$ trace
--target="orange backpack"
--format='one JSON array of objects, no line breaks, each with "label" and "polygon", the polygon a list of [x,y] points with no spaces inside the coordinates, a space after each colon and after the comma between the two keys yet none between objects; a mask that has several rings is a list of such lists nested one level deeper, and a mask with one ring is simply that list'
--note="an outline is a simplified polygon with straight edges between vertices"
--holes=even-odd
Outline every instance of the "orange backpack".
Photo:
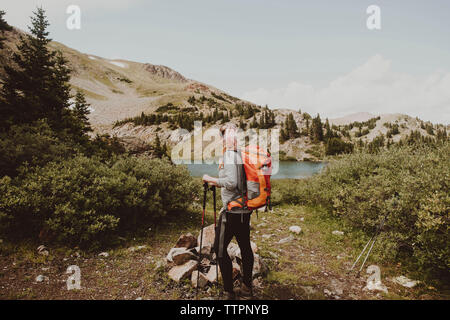
[{"label": "orange backpack", "polygon": [[272,171],[272,159],[270,153],[255,145],[249,145],[240,152],[243,164],[243,168],[245,172],[245,185],[244,192],[242,197],[229,203],[228,202],[227,210],[231,211],[235,208],[246,208],[251,211],[265,206],[267,211],[270,206],[271,185],[270,178]]}]

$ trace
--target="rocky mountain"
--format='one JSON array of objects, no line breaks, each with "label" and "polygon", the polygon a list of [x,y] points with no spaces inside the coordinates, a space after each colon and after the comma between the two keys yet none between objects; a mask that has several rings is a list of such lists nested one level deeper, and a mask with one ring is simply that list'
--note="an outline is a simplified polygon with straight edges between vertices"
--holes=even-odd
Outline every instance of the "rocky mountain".
[{"label": "rocky mountain", "polygon": [[[324,157],[324,142],[312,142],[309,133],[312,116],[289,109],[270,110],[232,96],[212,86],[185,77],[176,71],[166,66],[122,60],[111,60],[90,54],[82,53],[53,40],[49,45],[55,50],[60,50],[66,58],[72,70],[71,84],[74,90],[82,90],[91,106],[90,121],[96,133],[113,135],[121,139],[130,149],[153,144],[157,135],[170,148],[183,139],[176,127],[176,123],[195,116],[210,117],[204,127],[219,126],[225,120],[234,122],[242,127],[267,128],[267,123],[261,125],[261,117],[269,113],[274,119],[269,128],[284,129],[289,113],[293,117],[299,133],[283,142],[280,146],[281,158],[301,160],[318,160]],[[380,134],[386,135],[393,125],[399,130],[392,139],[396,141],[416,129],[425,135],[429,135],[422,121],[405,115],[397,114],[376,116],[369,113],[359,113],[342,118],[330,120],[330,125],[347,141],[363,140],[365,143],[371,141]],[[16,28],[6,34],[5,48],[1,51],[0,66],[11,63],[12,54],[24,32]],[[165,120],[154,124],[142,124],[131,120],[135,117],[155,115]],[[165,119],[172,116],[177,118],[175,124]],[[348,129],[348,133],[339,131]],[[369,124],[370,119],[376,119]]]}]

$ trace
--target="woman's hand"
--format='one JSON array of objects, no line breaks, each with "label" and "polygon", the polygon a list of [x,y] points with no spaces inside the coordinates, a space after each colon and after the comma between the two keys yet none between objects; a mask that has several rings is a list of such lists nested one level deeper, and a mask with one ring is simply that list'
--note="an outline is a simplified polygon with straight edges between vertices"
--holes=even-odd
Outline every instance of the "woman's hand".
[{"label": "woman's hand", "polygon": [[218,179],[210,176],[206,174],[204,176],[203,174],[202,181],[208,183],[210,185],[218,186]]}]

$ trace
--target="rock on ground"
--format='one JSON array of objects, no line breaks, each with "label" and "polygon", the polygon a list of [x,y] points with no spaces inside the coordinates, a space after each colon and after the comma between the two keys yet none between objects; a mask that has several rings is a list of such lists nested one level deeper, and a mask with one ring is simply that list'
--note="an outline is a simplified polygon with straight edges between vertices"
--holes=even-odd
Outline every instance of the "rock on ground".
[{"label": "rock on ground", "polygon": [[194,260],[190,260],[183,265],[175,266],[168,272],[169,279],[170,278],[175,281],[178,282],[191,276],[192,272],[197,268],[198,262]]},{"label": "rock on ground", "polygon": [[257,253],[258,252],[258,248],[255,242],[251,241],[250,244],[251,242],[251,246],[253,253]]},{"label": "rock on ground", "polygon": [[235,279],[239,276],[241,272],[240,269],[240,265],[234,261],[232,263],[232,278]]},{"label": "rock on ground", "polygon": [[216,265],[211,265],[211,266],[207,274],[206,275],[207,278],[210,283],[214,283],[217,282],[217,269],[219,272],[219,278],[221,278],[220,272],[220,268],[217,266],[216,268]]},{"label": "rock on ground", "polygon": [[[202,245],[201,254],[202,255],[206,256],[210,256],[211,254],[211,246],[207,245],[207,246]],[[200,246],[198,246],[194,248],[198,254],[200,250]]]},{"label": "rock on ground", "polygon": [[173,262],[173,257],[175,254],[184,252],[187,250],[184,248],[172,248],[169,252],[166,258],[167,261],[169,262]]},{"label": "rock on ground", "polygon": [[194,288],[198,287],[197,286],[197,277],[198,279],[198,286],[199,288],[203,288],[207,285],[208,281],[208,279],[206,275],[202,273],[197,270],[196,270],[192,272],[191,279],[191,283]]},{"label": "rock on ground", "polygon": [[278,241],[278,244],[283,244],[291,241],[295,239],[294,238],[291,234],[290,236],[282,239]]},{"label": "rock on ground", "polygon": [[197,246],[197,240],[191,233],[187,233],[187,234],[180,236],[175,246],[176,248],[180,248],[183,247],[189,249],[194,247]]},{"label": "rock on ground", "polygon": [[193,253],[184,248],[183,247],[184,251],[178,251],[173,254],[172,257],[173,262],[177,265],[181,265],[185,263],[190,260],[194,260],[197,259],[197,256]]},{"label": "rock on ground", "polygon": [[344,232],[336,230],[332,231],[332,233],[333,235],[342,236],[344,235]]},{"label": "rock on ground", "polygon": [[254,254],[254,263],[253,267],[252,276],[255,277],[262,275],[264,275],[267,273],[268,269],[261,257],[257,254]]},{"label": "rock on ground", "polygon": [[[204,246],[208,246],[213,247],[214,243],[215,233],[215,228],[214,224],[208,226],[203,229],[203,238],[202,247]],[[197,239],[198,244],[200,244],[201,240],[201,231]]]},{"label": "rock on ground", "polygon": [[301,227],[297,226],[291,226],[289,229],[289,231],[296,234],[300,234],[301,230]]},{"label": "rock on ground", "polygon": [[35,279],[35,281],[39,283],[42,282],[47,281],[50,279],[47,277],[42,275],[38,275]]},{"label": "rock on ground", "polygon": [[231,242],[228,247],[227,249],[228,255],[229,255],[231,260],[234,260],[236,257],[241,258],[241,252],[239,246],[235,243]]}]

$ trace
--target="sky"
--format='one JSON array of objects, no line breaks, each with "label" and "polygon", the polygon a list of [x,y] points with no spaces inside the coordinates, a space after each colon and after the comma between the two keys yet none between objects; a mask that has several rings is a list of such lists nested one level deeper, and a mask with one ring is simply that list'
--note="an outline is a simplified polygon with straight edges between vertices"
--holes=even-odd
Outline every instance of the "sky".
[{"label": "sky", "polygon": [[[450,124],[450,1],[446,0],[370,0],[311,1],[265,0],[70,0],[1,0],[0,9],[7,11],[5,18],[10,24],[25,30],[33,10],[39,5],[46,9],[50,24],[49,31],[52,38],[82,52],[112,59],[121,59],[167,65],[187,77],[212,85],[233,95],[272,108],[288,108],[305,111],[313,115],[320,113],[322,117],[334,118],[357,112],[386,113],[403,113],[438,123]],[[81,10],[81,30],[70,30],[65,26],[69,15],[65,12],[69,5],[78,5]],[[380,7],[380,30],[368,30],[366,23],[370,15],[366,11],[371,4]]]}]

